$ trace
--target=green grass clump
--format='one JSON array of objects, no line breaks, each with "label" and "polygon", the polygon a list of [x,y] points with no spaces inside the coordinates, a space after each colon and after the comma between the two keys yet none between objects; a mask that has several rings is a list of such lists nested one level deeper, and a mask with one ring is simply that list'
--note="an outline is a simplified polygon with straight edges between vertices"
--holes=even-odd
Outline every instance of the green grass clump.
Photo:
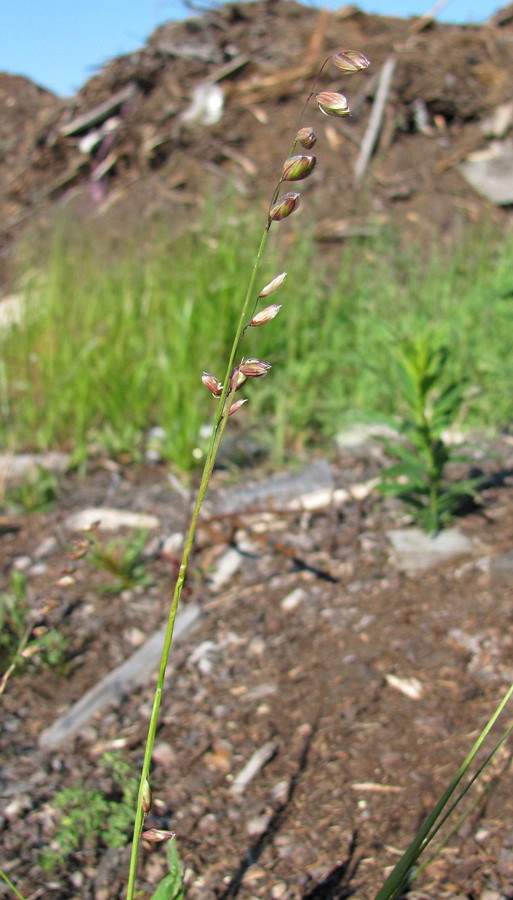
[{"label": "green grass clump", "polygon": [[[149,428],[163,428],[162,455],[184,471],[202,456],[201,426],[210,421],[212,404],[199,379],[202,369],[218,374],[242,299],[234,285],[243,285],[258,242],[255,228],[227,204],[216,213],[204,213],[203,227],[172,241],[163,227],[153,226],[143,235],[133,228],[128,236],[109,238],[84,224],[58,228],[43,265],[36,268],[26,290],[27,312],[23,323],[0,335],[0,440],[15,449],[70,448],[82,459],[91,443],[101,443],[111,454],[141,455]],[[258,391],[249,391],[244,423],[258,425],[277,460],[292,449],[333,436],[346,420],[400,414],[391,348],[435,322],[445,344],[450,348],[450,378],[468,381],[471,389],[465,408],[467,426],[504,425],[511,419],[513,362],[509,349],[513,288],[512,237],[504,240],[473,234],[450,254],[434,253],[423,263],[414,249],[401,249],[392,236],[384,234],[362,241],[355,239],[340,250],[340,264],[333,275],[333,255],[328,264],[311,236],[293,232],[290,242],[265,262],[269,277],[286,268],[290,276],[279,297],[288,304],[276,330],[254,329],[246,352],[273,362],[273,377],[262,381]]]}]

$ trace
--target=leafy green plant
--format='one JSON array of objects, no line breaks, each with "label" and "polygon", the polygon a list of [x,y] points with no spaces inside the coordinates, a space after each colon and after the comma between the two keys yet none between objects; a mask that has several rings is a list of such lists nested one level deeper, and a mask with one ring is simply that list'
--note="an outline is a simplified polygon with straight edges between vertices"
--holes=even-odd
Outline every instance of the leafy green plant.
[{"label": "leafy green plant", "polygon": [[90,549],[86,559],[94,566],[112,576],[113,580],[102,586],[100,590],[105,593],[116,593],[124,589],[131,589],[138,585],[146,586],[152,583],[152,578],[146,570],[146,564],[142,554],[147,538],[147,533],[144,529],[136,532],[127,537],[118,537],[103,544],[92,531],[90,538]]},{"label": "leafy green plant", "polygon": [[68,646],[67,638],[55,628],[36,623],[41,616],[38,611],[30,612],[27,604],[26,587],[26,578],[23,572],[13,571],[10,578],[10,588],[0,594],[0,687],[0,694],[4,691],[8,680],[16,668],[20,669],[27,666],[54,669],[64,668],[66,662]]},{"label": "leafy green plant", "polygon": [[57,793],[53,799],[53,806],[59,811],[57,827],[51,847],[45,848],[39,856],[39,866],[46,871],[50,871],[59,865],[63,865],[70,854],[93,848],[99,845],[116,848],[122,847],[127,843],[129,832],[133,824],[135,799],[137,794],[137,779],[130,775],[130,764],[117,753],[105,753],[102,758],[102,763],[106,766],[113,781],[113,789],[109,795],[96,788],[86,788],[82,786],[65,788]]},{"label": "leafy green plant", "polygon": [[414,517],[423,527],[426,532],[437,532],[447,524],[464,500],[474,495],[477,479],[447,480],[446,469],[449,462],[462,459],[453,454],[444,434],[453,425],[461,411],[468,383],[463,379],[448,379],[445,374],[450,351],[431,336],[426,335],[404,342],[395,354],[398,364],[401,398],[408,410],[408,417],[402,422],[401,431],[406,438],[407,444],[386,442],[387,453],[396,458],[397,462],[383,470],[378,488],[383,494],[397,497],[411,508]]},{"label": "leafy green plant", "polygon": [[56,498],[57,492],[57,480],[54,474],[41,465],[33,465],[19,483],[11,487],[6,493],[5,501],[8,506],[20,511],[28,513],[33,512],[43,512],[50,508]]},{"label": "leafy green plant", "polygon": [[28,639],[30,632],[30,626],[27,626],[26,577],[22,572],[12,571],[10,578],[10,588],[0,594],[0,663],[3,673],[10,667],[14,659],[20,655]]}]

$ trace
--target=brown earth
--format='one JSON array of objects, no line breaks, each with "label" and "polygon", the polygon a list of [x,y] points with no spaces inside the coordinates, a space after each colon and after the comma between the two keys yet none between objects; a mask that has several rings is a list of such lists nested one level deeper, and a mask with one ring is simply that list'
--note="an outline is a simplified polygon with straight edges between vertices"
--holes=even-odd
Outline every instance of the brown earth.
[{"label": "brown earth", "polygon": [[[494,208],[467,185],[456,168],[468,153],[489,143],[479,125],[500,104],[511,101],[513,70],[513,17],[509,6],[486,25],[464,27],[367,15],[350,5],[330,14],[285,0],[260,1],[247,4],[226,4],[180,23],[168,23],[158,28],[139,51],[110,61],[71,98],[62,101],[21,77],[0,75],[0,95],[3,111],[0,135],[0,243],[4,283],[12,266],[13,239],[34,220],[46,221],[53,211],[72,205],[76,215],[117,215],[114,221],[126,223],[131,216],[150,218],[162,209],[178,226],[188,222],[209,182],[217,189],[231,183],[248,196],[268,196],[297,123],[299,109],[322,59],[333,50],[348,47],[362,49],[373,63],[369,71],[345,80],[328,68],[319,80],[323,89],[344,87],[351,101],[352,119],[341,122],[315,120],[321,166],[307,186],[321,214],[319,237],[334,239],[384,223],[397,222],[410,239],[444,238],[482,217],[506,224],[509,211]],[[394,52],[397,62],[376,150],[362,187],[354,186],[354,164],[367,126],[382,63]],[[222,90],[222,113],[217,124],[205,124],[205,115],[192,122],[183,118],[196,89],[205,82]]]},{"label": "brown earth", "polygon": [[[154,803],[148,823],[176,831],[190,898],[373,898],[384,875],[448,781],[513,677],[511,550],[513,539],[513,449],[509,437],[491,443],[480,438],[470,452],[474,466],[488,474],[481,507],[458,520],[459,527],[477,542],[472,553],[419,574],[403,574],[392,561],[385,530],[406,520],[396,504],[374,496],[300,513],[266,505],[235,514],[217,515],[233,486],[233,474],[218,472],[202,520],[183,601],[201,606],[200,620],[175,648],[158,728],[152,775]],[[102,752],[113,748],[138,767],[151,701],[151,683],[114,704],[83,727],[78,737],[48,753],[36,749],[41,731],[132,652],[165,618],[165,605],[176,560],[161,550],[163,539],[184,525],[184,500],[161,466],[122,466],[98,459],[83,477],[73,473],[60,478],[58,502],[50,512],[26,515],[3,521],[0,562],[4,575],[22,567],[27,574],[27,598],[39,629],[59,630],[65,640],[65,658],[57,668],[42,669],[36,656],[29,668],[11,677],[2,701],[3,868],[26,897],[122,898],[128,851],[105,848],[100,835],[90,839],[49,875],[42,872],[36,860],[55,837],[58,813],[52,800],[64,786],[96,788],[116,797],[117,790],[102,761]],[[455,897],[488,900],[513,897],[513,799],[509,750],[503,750],[484,776],[485,793],[440,853],[411,889],[412,899]],[[107,595],[99,590],[113,577],[84,559],[72,559],[72,537],[63,525],[67,514],[93,504],[150,512],[161,519],[157,536],[147,536],[146,569],[154,584]],[[371,445],[334,455],[331,469],[336,487],[347,487],[375,476],[381,462],[381,448]],[[162,847],[141,850],[140,897],[147,897],[166,868]],[[258,749],[272,741],[271,757],[238,796],[231,789],[233,778]],[[213,589],[210,578],[220,558],[231,547],[240,547],[243,563],[221,592]],[[266,476],[261,471],[243,479],[243,487]],[[415,696],[404,695],[411,678]],[[56,584],[65,572],[69,586]]]}]

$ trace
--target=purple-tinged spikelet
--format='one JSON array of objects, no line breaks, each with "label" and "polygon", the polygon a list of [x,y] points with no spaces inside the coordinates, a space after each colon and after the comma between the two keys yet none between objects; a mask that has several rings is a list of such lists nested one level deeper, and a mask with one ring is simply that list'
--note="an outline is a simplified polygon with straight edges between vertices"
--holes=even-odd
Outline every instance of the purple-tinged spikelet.
[{"label": "purple-tinged spikelet", "polygon": [[293,213],[298,208],[300,195],[294,192],[290,192],[278,199],[276,203],[271,207],[269,214],[270,219],[274,221],[280,221]]},{"label": "purple-tinged spikelet", "polygon": [[316,95],[316,98],[320,111],[327,116],[342,117],[348,116],[350,113],[348,102],[344,95],[336,92],[329,92],[325,91]]},{"label": "purple-tinged spikelet", "polygon": [[281,181],[297,181],[302,180],[310,175],[313,171],[316,165],[316,157],[305,155],[295,155],[285,160],[282,171]]},{"label": "purple-tinged spikelet", "polygon": [[345,74],[352,74],[364,69],[370,65],[369,60],[359,51],[348,50],[338,52],[331,57],[331,60],[338,69]]},{"label": "purple-tinged spikelet", "polygon": [[299,143],[306,149],[310,149],[316,144],[317,138],[313,130],[310,126],[305,126],[300,129],[297,133],[296,137]]}]

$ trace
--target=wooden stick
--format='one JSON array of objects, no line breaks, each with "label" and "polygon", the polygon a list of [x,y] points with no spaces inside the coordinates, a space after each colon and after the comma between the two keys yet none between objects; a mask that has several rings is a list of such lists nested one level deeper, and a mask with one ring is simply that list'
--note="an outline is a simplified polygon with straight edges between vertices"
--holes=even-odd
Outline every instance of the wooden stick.
[{"label": "wooden stick", "polygon": [[390,88],[397,61],[397,57],[393,53],[385,61],[380,71],[376,93],[368,124],[355,165],[354,181],[355,187],[359,187],[367,169],[380,129],[384,111]]}]

